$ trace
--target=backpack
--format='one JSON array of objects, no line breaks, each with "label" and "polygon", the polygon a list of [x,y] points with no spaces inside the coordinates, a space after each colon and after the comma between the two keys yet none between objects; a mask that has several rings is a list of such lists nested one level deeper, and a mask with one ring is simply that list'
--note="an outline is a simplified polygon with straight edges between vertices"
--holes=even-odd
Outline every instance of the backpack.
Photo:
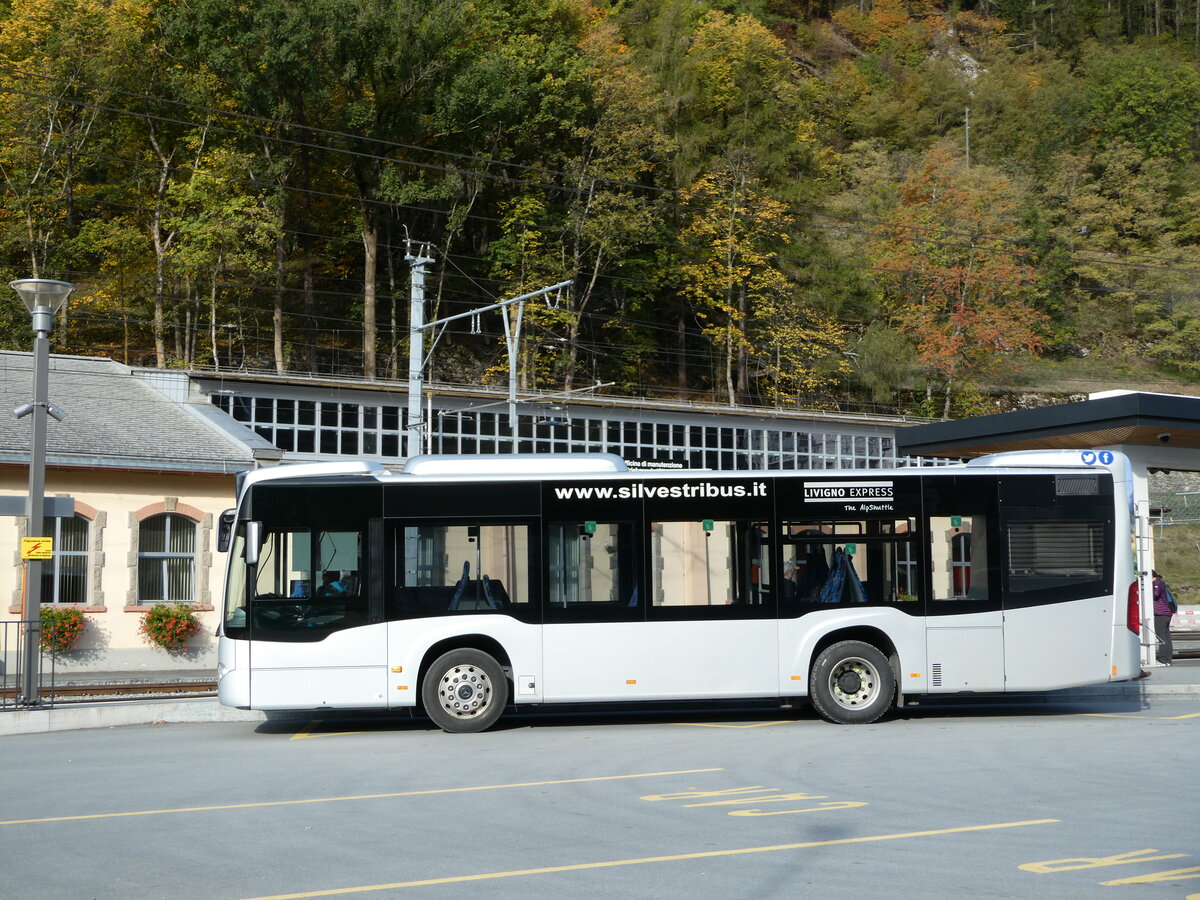
[{"label": "backpack", "polygon": [[1177,602],[1172,593],[1169,587],[1164,581],[1163,585],[1164,591],[1164,598],[1172,614],[1175,614],[1178,610]]}]

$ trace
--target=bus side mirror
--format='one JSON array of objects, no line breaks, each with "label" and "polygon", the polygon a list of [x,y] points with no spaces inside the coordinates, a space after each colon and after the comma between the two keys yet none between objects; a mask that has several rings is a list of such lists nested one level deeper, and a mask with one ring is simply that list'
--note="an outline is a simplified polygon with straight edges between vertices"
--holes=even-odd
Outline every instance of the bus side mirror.
[{"label": "bus side mirror", "polygon": [[220,514],[218,526],[217,545],[218,552],[224,553],[229,551],[236,519],[236,509],[227,509]]},{"label": "bus side mirror", "polygon": [[250,520],[245,523],[244,561],[248,565],[256,565],[259,560],[259,552],[262,541],[262,522]]}]

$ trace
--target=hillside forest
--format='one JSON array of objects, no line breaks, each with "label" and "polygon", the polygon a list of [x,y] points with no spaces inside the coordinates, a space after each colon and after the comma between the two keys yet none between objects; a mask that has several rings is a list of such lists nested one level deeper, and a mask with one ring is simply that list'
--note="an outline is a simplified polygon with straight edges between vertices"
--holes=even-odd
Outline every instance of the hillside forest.
[{"label": "hillside forest", "polygon": [[[735,404],[864,408],[945,417],[993,409],[995,393],[1057,370],[1197,381],[1200,367],[1200,2],[980,0],[947,5],[929,0],[625,0],[2,0],[0,17],[0,276],[62,278],[80,287],[55,325],[54,349],[142,365],[393,379],[406,375],[411,261],[427,255],[427,319],[457,316],[568,279],[570,287],[524,304],[517,361],[524,390],[571,391],[598,384],[614,392]],[[473,385],[507,378],[505,312],[459,317],[423,343],[432,381]],[[29,317],[15,297],[0,308],[0,347],[29,349]]]}]

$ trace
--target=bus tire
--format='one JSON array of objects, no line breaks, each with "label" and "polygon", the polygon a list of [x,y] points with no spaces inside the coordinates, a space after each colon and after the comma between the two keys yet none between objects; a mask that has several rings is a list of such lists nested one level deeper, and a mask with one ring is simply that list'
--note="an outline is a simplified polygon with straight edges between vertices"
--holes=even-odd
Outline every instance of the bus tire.
[{"label": "bus tire", "polygon": [[426,713],[439,728],[450,733],[470,733],[486,730],[496,722],[506,706],[508,697],[508,683],[501,667],[493,657],[479,650],[467,648],[449,651],[436,659],[427,671],[422,684],[422,701]]},{"label": "bus tire", "polygon": [[892,705],[896,690],[896,679],[888,658],[874,646],[860,641],[842,641],[829,646],[819,654],[811,669],[809,686],[811,701],[818,714],[827,721],[837,724],[868,724],[880,718]]}]

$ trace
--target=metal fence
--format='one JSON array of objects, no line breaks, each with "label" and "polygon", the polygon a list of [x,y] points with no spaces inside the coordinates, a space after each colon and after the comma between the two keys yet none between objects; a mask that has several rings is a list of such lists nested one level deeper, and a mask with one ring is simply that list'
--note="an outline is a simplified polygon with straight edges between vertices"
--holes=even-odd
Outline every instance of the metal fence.
[{"label": "metal fence", "polygon": [[1164,508],[1164,519],[1168,522],[1174,524],[1187,524],[1200,522],[1200,491],[1184,491],[1173,493],[1169,508]]},{"label": "metal fence", "polygon": [[35,682],[38,686],[36,697],[24,697],[25,690],[26,654],[25,650],[26,636],[29,627],[35,624],[28,621],[0,621],[0,710],[11,710],[53,706],[55,698],[55,654],[39,650],[32,660]]}]

